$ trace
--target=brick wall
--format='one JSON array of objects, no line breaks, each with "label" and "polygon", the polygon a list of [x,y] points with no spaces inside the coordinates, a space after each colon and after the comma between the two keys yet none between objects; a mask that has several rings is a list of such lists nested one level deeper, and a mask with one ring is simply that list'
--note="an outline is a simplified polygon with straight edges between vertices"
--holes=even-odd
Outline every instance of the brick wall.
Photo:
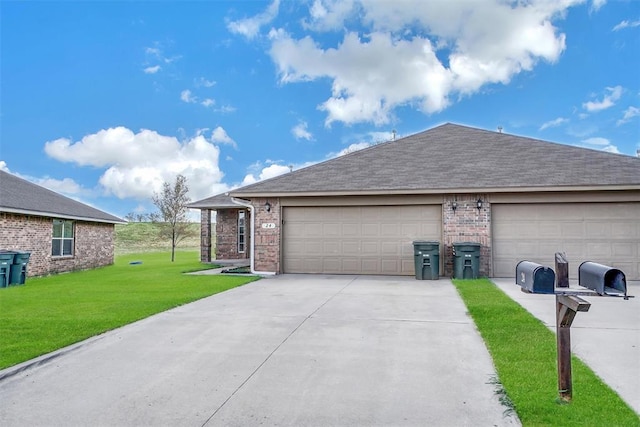
[{"label": "brick wall", "polygon": [[212,234],[211,213],[211,209],[201,209],[201,231],[200,240],[201,244],[200,249],[200,258],[201,262],[211,262],[212,258]]},{"label": "brick wall", "polygon": [[40,217],[5,213],[0,213],[0,249],[27,251],[31,253],[28,268],[28,276],[40,276],[55,273],[94,268],[114,264],[114,225],[110,224],[75,221],[75,228],[74,255],[69,257],[51,257],[53,218]]},{"label": "brick wall", "polygon": [[240,259],[249,258],[250,254],[250,230],[251,224],[250,211],[244,208],[245,216],[245,249],[244,253],[238,252],[238,214],[242,209],[218,209],[216,212],[215,259]]},{"label": "brick wall", "polygon": [[[450,277],[453,272],[453,243],[464,242],[473,242],[480,243],[480,276],[491,276],[491,212],[490,205],[485,194],[464,194],[462,195],[448,195],[444,197],[443,212],[444,275]],[[482,208],[477,210],[477,199],[482,199]],[[455,200],[458,208],[453,212],[452,204]]]},{"label": "brick wall", "polygon": [[[273,199],[260,198],[251,200],[254,207],[255,219],[255,242],[254,267],[256,271],[271,272],[280,273],[280,250],[281,228],[282,220],[279,199]],[[274,224],[275,228],[263,228],[263,224]],[[271,206],[267,213],[265,206],[268,201]]]}]

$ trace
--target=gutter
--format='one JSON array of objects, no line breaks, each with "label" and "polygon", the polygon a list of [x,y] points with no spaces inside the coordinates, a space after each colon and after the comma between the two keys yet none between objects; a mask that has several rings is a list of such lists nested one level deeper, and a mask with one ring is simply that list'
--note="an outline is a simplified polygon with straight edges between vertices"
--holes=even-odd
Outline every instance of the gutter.
[{"label": "gutter", "polygon": [[232,201],[236,204],[246,207],[247,209],[251,211],[250,217],[251,217],[250,258],[250,270],[252,274],[268,276],[276,275],[276,272],[272,272],[256,271],[254,267],[255,267],[255,260],[254,256],[255,250],[254,244],[255,240],[255,222],[254,207],[248,202],[232,197]]}]

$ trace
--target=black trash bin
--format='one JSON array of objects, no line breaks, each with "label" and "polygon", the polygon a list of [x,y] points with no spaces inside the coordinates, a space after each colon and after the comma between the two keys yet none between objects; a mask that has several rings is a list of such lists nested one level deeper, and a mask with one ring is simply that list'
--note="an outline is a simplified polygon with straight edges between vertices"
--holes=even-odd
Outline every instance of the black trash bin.
[{"label": "black trash bin", "polygon": [[439,280],[439,242],[431,241],[413,241],[414,251],[414,258],[415,276],[417,280]]},{"label": "black trash bin", "polygon": [[13,263],[15,252],[4,250],[0,250],[0,288],[8,287],[10,283],[10,276],[11,266]]},{"label": "black trash bin", "polygon": [[19,285],[25,284],[27,273],[27,266],[30,257],[30,253],[26,252],[16,251],[14,255],[13,263],[11,265],[10,280],[10,284]]},{"label": "black trash bin", "polygon": [[453,244],[454,268],[454,278],[459,279],[476,279],[479,277],[480,255],[480,244],[473,242],[460,242]]}]

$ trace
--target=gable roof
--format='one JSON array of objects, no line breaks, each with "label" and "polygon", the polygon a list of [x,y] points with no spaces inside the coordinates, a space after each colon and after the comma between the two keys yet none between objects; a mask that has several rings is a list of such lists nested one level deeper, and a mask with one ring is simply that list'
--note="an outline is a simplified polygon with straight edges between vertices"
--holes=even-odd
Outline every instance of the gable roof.
[{"label": "gable roof", "polygon": [[187,204],[187,207],[191,208],[222,209],[228,209],[233,208],[240,209],[244,209],[244,207],[233,202],[231,197],[228,192],[226,192],[207,198]]},{"label": "gable roof", "polygon": [[0,211],[14,213],[58,218],[82,220],[93,222],[114,223],[126,223],[122,219],[37,185],[4,171],[0,171]]},{"label": "gable roof", "polygon": [[482,192],[559,191],[595,189],[640,189],[640,158],[609,153],[447,123],[411,136],[377,145],[232,191],[230,195],[244,197],[314,195],[399,194],[446,193],[467,191]]}]

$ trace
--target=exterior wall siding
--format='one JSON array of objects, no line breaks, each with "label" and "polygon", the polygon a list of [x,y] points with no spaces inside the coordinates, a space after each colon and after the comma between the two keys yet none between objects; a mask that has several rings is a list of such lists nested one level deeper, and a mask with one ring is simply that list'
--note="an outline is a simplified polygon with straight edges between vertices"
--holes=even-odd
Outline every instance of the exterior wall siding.
[{"label": "exterior wall siding", "polygon": [[250,242],[251,212],[245,208],[245,252],[238,252],[238,212],[244,209],[218,209],[216,215],[215,255],[215,259],[225,260],[230,259],[240,259],[249,258],[250,254]]},{"label": "exterior wall siding", "polygon": [[28,276],[41,276],[56,273],[95,268],[113,264],[114,260],[115,236],[115,229],[113,224],[97,223],[75,221],[74,256],[52,257],[51,253],[53,222],[52,218],[22,215],[6,213],[0,213],[0,249],[26,251],[31,253],[28,268]]},{"label": "exterior wall siding", "polygon": [[[480,276],[491,276],[491,269],[492,263],[491,256],[492,252],[491,237],[491,206],[485,194],[464,194],[460,195],[445,195],[443,202],[443,233],[444,267],[444,275],[450,278],[453,274],[453,243],[470,242],[480,243]],[[482,208],[477,210],[477,199],[483,200]],[[458,208],[453,212],[452,205],[455,200]]]}]

